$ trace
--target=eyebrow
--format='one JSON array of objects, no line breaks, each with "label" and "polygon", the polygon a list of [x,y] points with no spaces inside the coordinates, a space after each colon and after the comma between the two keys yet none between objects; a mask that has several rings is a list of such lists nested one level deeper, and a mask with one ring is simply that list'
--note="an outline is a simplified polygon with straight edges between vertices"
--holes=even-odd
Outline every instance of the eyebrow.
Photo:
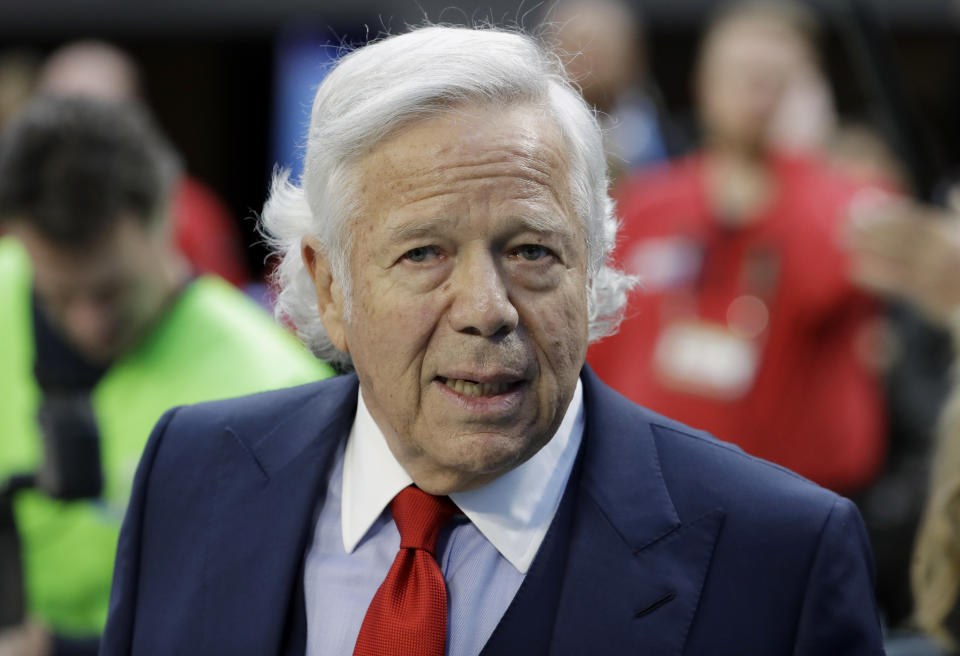
[{"label": "eyebrow", "polygon": [[[433,236],[439,233],[456,228],[462,219],[458,217],[435,217],[414,223],[394,227],[390,231],[391,241],[411,241]],[[511,221],[515,221],[519,224],[514,232],[532,232],[540,234],[558,234],[562,235],[570,232],[568,228],[564,222],[555,217],[523,215],[509,217]]]},{"label": "eyebrow", "polygon": [[391,228],[390,233],[391,240],[396,241],[411,241],[431,236],[451,227],[450,223],[457,224],[460,222],[460,218],[440,217],[432,218],[405,224]]}]

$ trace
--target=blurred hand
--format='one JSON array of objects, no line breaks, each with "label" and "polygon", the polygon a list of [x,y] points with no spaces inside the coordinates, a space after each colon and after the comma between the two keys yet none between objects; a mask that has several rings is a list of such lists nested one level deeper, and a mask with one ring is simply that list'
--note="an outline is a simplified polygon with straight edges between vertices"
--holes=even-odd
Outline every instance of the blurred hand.
[{"label": "blurred hand", "polygon": [[52,652],[52,640],[50,634],[41,626],[32,622],[28,622],[17,627],[0,630],[0,656],[49,656]]},{"label": "blurred hand", "polygon": [[955,320],[960,309],[960,218],[944,211],[903,200],[887,198],[886,200],[854,206],[848,241],[852,256],[852,277],[855,282],[869,291],[903,300],[913,305],[932,322],[948,327]]}]

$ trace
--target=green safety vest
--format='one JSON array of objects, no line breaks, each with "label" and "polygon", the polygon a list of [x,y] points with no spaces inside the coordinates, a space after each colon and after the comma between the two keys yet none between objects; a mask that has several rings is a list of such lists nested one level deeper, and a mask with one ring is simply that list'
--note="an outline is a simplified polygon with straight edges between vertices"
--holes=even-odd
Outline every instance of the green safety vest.
[{"label": "green safety vest", "polygon": [[[100,634],[105,622],[118,533],[138,462],[152,427],[165,410],[173,406],[235,396],[312,381],[332,375],[331,368],[315,358],[246,296],[218,278],[207,277],[194,280],[139,344],[110,367],[92,391],[92,403],[100,434],[104,489],[102,498],[93,502],[57,502],[35,492],[22,492],[17,495],[15,514],[21,538],[29,615],[64,634],[79,636]],[[10,237],[0,239],[0,482],[11,474],[36,471],[42,460],[42,443],[35,417],[41,395],[33,374],[34,349],[31,308],[32,273],[29,258],[21,245]]]}]

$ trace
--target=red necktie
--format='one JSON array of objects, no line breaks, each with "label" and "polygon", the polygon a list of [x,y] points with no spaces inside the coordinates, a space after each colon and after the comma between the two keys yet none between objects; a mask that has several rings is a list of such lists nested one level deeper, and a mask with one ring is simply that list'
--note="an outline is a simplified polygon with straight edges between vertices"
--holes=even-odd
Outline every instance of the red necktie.
[{"label": "red necktie", "polygon": [[354,651],[354,656],[444,656],[446,638],[447,596],[443,575],[435,559],[436,542],[441,529],[458,511],[448,497],[436,497],[410,485],[400,492],[389,505],[401,537],[400,549],[389,572],[373,598],[363,622]]}]

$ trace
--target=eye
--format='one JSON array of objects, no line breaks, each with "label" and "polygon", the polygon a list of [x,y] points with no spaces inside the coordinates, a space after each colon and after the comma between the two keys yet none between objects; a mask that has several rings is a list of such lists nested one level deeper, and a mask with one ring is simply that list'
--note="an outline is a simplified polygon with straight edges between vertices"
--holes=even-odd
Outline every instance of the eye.
[{"label": "eye", "polygon": [[551,254],[551,250],[544,246],[536,244],[526,244],[516,248],[514,252],[521,258],[528,261],[536,261],[548,256]]},{"label": "eye", "polygon": [[439,254],[438,248],[434,246],[423,246],[414,248],[406,252],[403,257],[405,259],[415,263],[421,263],[436,258]]}]

